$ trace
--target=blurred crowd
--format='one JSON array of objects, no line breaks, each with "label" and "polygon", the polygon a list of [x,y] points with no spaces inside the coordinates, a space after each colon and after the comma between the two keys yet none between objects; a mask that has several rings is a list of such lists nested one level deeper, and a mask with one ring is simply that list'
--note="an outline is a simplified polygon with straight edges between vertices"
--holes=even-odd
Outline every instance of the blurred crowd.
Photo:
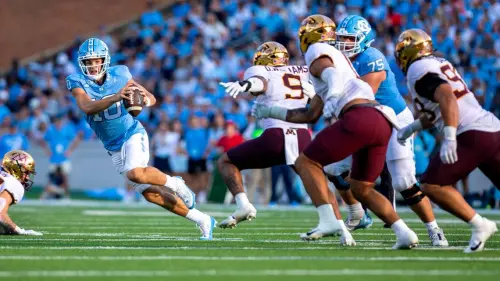
[{"label": "blurred crowd", "polygon": [[[123,64],[128,66],[134,78],[157,96],[158,105],[144,110],[138,117],[149,131],[153,146],[154,163],[166,170],[170,169],[172,156],[186,154],[189,162],[186,168],[192,173],[205,172],[207,159],[214,159],[226,148],[219,142],[227,132],[228,123],[238,133],[246,132],[246,138],[253,138],[260,129],[249,113],[253,99],[248,96],[236,100],[226,95],[218,82],[240,80],[246,68],[251,66],[253,53],[260,44],[271,39],[286,45],[291,57],[291,64],[304,64],[297,43],[297,32],[301,21],[305,16],[318,13],[326,15],[338,22],[351,13],[366,16],[378,36],[373,45],[386,55],[397,78],[399,90],[410,101],[403,74],[396,66],[393,54],[396,38],[401,31],[408,28],[422,28],[432,35],[437,53],[451,61],[484,107],[500,117],[500,0],[454,1],[450,0],[367,0],[333,1],[295,0],[273,1],[227,0],[185,1],[181,0],[163,11],[157,10],[153,1],[145,1],[145,9],[138,22],[131,23],[119,32],[106,33],[103,26],[96,36],[106,42],[110,50],[112,65]],[[35,143],[45,147],[54,164],[64,163],[79,141],[93,139],[93,134],[66,88],[65,76],[79,71],[76,51],[84,38],[78,38],[72,46],[52,57],[23,66],[14,61],[9,72],[0,79],[0,153],[15,148],[25,148]],[[326,124],[321,121],[311,129],[316,132]]]}]

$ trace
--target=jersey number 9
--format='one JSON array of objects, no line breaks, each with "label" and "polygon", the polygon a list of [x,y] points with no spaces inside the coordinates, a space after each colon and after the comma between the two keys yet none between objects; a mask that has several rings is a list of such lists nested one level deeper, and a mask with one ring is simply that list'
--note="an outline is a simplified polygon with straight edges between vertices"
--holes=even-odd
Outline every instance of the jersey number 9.
[{"label": "jersey number 9", "polygon": [[287,73],[282,76],[283,81],[283,85],[291,90],[292,93],[288,94],[289,93],[285,94],[285,99],[297,99],[299,100],[304,98],[304,94],[302,88],[300,77],[300,76],[288,73]]}]

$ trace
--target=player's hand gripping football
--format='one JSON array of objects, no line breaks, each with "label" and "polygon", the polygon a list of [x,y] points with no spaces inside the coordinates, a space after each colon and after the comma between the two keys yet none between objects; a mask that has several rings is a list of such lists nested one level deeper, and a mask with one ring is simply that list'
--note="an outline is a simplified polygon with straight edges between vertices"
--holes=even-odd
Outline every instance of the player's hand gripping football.
[{"label": "player's hand gripping football", "polygon": [[235,98],[241,93],[246,91],[248,87],[248,84],[246,84],[250,82],[246,81],[240,82],[241,81],[238,81],[234,82],[228,82],[226,83],[222,82],[218,83],[224,87],[225,87],[225,92],[231,96],[231,97]]}]

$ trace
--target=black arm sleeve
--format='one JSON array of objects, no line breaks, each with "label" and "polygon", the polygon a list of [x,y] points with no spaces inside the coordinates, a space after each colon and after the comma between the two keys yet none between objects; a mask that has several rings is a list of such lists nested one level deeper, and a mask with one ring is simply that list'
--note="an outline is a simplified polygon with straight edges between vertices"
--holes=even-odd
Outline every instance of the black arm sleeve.
[{"label": "black arm sleeve", "polygon": [[435,102],[434,98],[434,94],[437,87],[441,85],[441,84],[448,83],[447,81],[441,78],[438,74],[428,72],[430,73],[425,74],[423,77],[416,81],[415,85],[415,89],[418,95],[424,97],[429,100]]}]

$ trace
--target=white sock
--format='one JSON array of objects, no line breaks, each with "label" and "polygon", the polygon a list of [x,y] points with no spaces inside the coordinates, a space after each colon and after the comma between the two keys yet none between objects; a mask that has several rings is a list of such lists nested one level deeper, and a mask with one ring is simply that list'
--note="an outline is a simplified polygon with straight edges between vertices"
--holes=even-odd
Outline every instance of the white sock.
[{"label": "white sock", "polygon": [[318,206],[317,209],[319,216],[319,223],[321,224],[325,223],[326,224],[334,224],[338,221],[337,220],[334,214],[332,205],[330,204],[323,204],[325,205]]},{"label": "white sock", "polygon": [[477,228],[482,224],[483,220],[483,219],[477,212],[473,217],[468,223],[470,225],[475,228]]},{"label": "white sock", "polygon": [[395,232],[397,236],[398,234],[403,232],[408,231],[410,230],[403,220],[401,219],[399,219],[399,220],[392,224],[391,227],[394,232]]},{"label": "white sock", "polygon": [[192,209],[190,210],[189,210],[186,216],[186,218],[198,224],[200,224],[202,223],[210,217],[206,214],[196,209]]},{"label": "white sock", "polygon": [[168,188],[174,192],[178,191],[177,190],[177,187],[176,180],[172,177],[168,175],[166,175],[166,183],[163,185]]},{"label": "white sock", "polygon": [[429,233],[430,233],[434,230],[432,229],[438,228],[438,224],[437,224],[436,220],[434,220],[428,223],[425,223],[425,225]]},{"label": "white sock", "polygon": [[362,209],[362,205],[359,201],[358,203],[351,205],[347,205],[349,212],[349,218],[352,219],[357,220],[361,220],[365,214],[365,212],[363,208]]},{"label": "white sock", "polygon": [[237,207],[240,208],[241,208],[246,205],[250,203],[248,197],[247,199],[247,195],[243,192],[242,192],[235,195],[235,199]]}]

